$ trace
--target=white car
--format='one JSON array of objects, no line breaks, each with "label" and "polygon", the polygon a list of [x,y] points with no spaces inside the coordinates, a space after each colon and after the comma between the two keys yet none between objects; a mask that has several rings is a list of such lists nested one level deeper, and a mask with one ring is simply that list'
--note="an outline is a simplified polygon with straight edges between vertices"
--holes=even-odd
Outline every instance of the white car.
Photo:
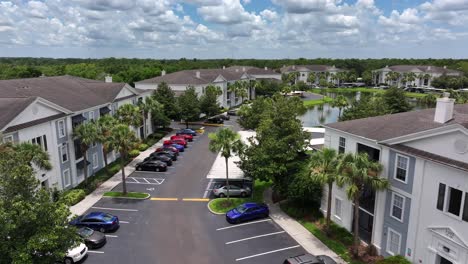
[{"label": "white car", "polygon": [[88,250],[87,246],[83,243],[80,244],[80,245],[76,247],[69,250],[68,251],[64,261],[65,264],[72,264],[78,262],[85,257],[88,251]]}]

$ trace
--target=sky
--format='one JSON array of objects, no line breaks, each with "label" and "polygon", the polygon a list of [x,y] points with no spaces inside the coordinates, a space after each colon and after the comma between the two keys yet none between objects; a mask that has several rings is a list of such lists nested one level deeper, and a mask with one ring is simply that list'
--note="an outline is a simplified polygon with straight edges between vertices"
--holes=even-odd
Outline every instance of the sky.
[{"label": "sky", "polygon": [[183,58],[247,58],[268,59],[301,58],[468,58],[468,0],[167,0],[48,0],[42,1],[12,0],[6,1],[0,0],[0,57],[102,58],[111,57],[174,59]]}]

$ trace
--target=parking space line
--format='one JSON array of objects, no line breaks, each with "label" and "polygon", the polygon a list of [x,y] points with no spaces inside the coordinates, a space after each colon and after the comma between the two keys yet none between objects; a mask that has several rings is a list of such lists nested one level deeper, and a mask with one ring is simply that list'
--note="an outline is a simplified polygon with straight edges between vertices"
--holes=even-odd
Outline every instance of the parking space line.
[{"label": "parking space line", "polygon": [[213,181],[213,179],[209,179],[211,180],[209,181],[205,190],[204,195],[203,197],[206,198],[209,196],[209,189]]},{"label": "parking space line", "polygon": [[110,210],[123,211],[136,212],[139,210],[134,209],[130,209],[114,208],[98,207],[90,207],[94,209]]},{"label": "parking space line", "polygon": [[211,200],[208,198],[183,198],[182,201],[186,201],[201,202],[207,202]]},{"label": "parking space line", "polygon": [[242,226],[254,224],[259,223],[270,221],[272,220],[270,219],[263,219],[265,220],[260,220],[246,223],[234,225],[220,228],[216,229],[216,231],[219,231],[227,229],[234,228]]},{"label": "parking space line", "polygon": [[270,236],[279,234],[284,233],[286,232],[284,231],[278,231],[280,232],[276,232],[260,235],[246,238],[233,241],[227,242],[224,244],[231,244],[244,241],[253,239],[258,238]]},{"label": "parking space line", "polygon": [[109,237],[116,238],[119,236],[113,235],[107,235],[107,234],[104,236]]},{"label": "parking space line", "polygon": [[297,246],[286,247],[288,248],[283,248],[266,252],[253,255],[240,258],[236,259],[236,261],[239,261],[256,257],[273,253],[287,250],[300,247],[300,245],[295,245]]},{"label": "parking space line", "polygon": [[160,198],[152,197],[154,198],[150,198],[150,200],[157,201],[178,201],[178,198]]},{"label": "parking space line", "polygon": [[127,221],[119,221],[119,223],[129,224],[129,222]]},{"label": "parking space line", "polygon": [[148,183],[151,183],[145,178],[141,178],[144,180]]},{"label": "parking space line", "polygon": [[86,252],[91,253],[103,254],[105,252],[101,251],[97,251],[89,250]]}]

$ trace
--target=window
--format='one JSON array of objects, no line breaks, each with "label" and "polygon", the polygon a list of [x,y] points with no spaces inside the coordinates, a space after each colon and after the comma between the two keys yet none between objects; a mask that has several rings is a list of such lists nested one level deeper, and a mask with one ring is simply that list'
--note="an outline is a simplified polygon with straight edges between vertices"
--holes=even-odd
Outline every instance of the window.
[{"label": "window", "polygon": [[8,135],[10,136],[6,136],[3,138],[3,142],[6,143],[13,142],[13,135]]},{"label": "window", "polygon": [[437,202],[437,206],[436,206],[439,210],[443,211],[444,206],[445,196],[446,185],[442,183],[440,183],[439,186]]},{"label": "window", "polygon": [[345,152],[346,140],[345,138],[341,137],[339,137],[339,145],[338,147],[339,153],[343,153]]},{"label": "window", "polygon": [[391,216],[399,220],[399,221],[403,221],[403,215],[405,199],[404,197],[398,194],[394,193],[392,193],[392,200],[391,213],[390,211]]},{"label": "window", "polygon": [[41,146],[41,147],[44,151],[48,151],[47,144],[47,142],[46,135],[42,135],[44,136],[40,136],[32,139],[31,142],[32,144],[36,144],[40,146]]},{"label": "window", "polygon": [[335,215],[336,217],[341,219],[342,214],[341,209],[342,211],[341,206],[342,202],[341,199],[337,198],[335,198]]},{"label": "window", "polygon": [[463,211],[462,220],[468,222],[468,194],[465,193],[465,199]]},{"label": "window", "polygon": [[450,187],[449,186],[448,199],[448,207],[447,211],[457,216],[459,216],[460,215],[463,192],[457,189]]},{"label": "window", "polygon": [[93,157],[93,167],[94,169],[98,168],[99,164],[98,161],[98,157],[97,153],[94,153],[92,157]]},{"label": "window", "polygon": [[397,255],[400,253],[401,235],[393,230],[389,228],[388,230],[387,247],[387,252],[391,254],[392,255]]},{"label": "window", "polygon": [[58,130],[59,138],[61,138],[65,137],[66,133],[64,120],[59,120],[57,124],[58,124]]},{"label": "window", "polygon": [[95,120],[95,118],[94,111],[90,111],[89,114],[89,119],[87,119],[91,122]]},{"label": "window", "polygon": [[396,179],[405,183],[407,182],[407,176],[409,160],[408,158],[397,154],[396,157],[396,166],[395,179]]},{"label": "window", "polygon": [[63,173],[64,183],[65,187],[66,187],[70,186],[71,182],[70,177],[70,170],[68,169],[66,170],[64,170]]},{"label": "window", "polygon": [[68,145],[67,143],[63,143],[61,147],[60,148],[60,156],[61,154],[62,163],[67,162],[69,160],[68,157]]}]

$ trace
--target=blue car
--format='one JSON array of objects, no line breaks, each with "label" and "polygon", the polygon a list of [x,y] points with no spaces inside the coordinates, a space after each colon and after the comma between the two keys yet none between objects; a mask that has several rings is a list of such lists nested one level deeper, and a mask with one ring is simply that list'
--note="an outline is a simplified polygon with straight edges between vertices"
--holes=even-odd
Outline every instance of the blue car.
[{"label": "blue car", "polygon": [[195,136],[197,136],[197,132],[191,129],[181,129],[177,131],[176,134],[176,135],[185,134]]},{"label": "blue car", "polygon": [[107,213],[101,212],[92,212],[85,215],[78,217],[69,223],[72,225],[78,227],[87,227],[102,233],[106,232],[113,231],[119,228],[119,221],[118,217]]},{"label": "blue car", "polygon": [[266,204],[249,202],[251,203],[245,203],[231,210],[226,213],[226,221],[232,224],[236,224],[241,222],[255,219],[268,217],[269,213],[269,209]]}]

